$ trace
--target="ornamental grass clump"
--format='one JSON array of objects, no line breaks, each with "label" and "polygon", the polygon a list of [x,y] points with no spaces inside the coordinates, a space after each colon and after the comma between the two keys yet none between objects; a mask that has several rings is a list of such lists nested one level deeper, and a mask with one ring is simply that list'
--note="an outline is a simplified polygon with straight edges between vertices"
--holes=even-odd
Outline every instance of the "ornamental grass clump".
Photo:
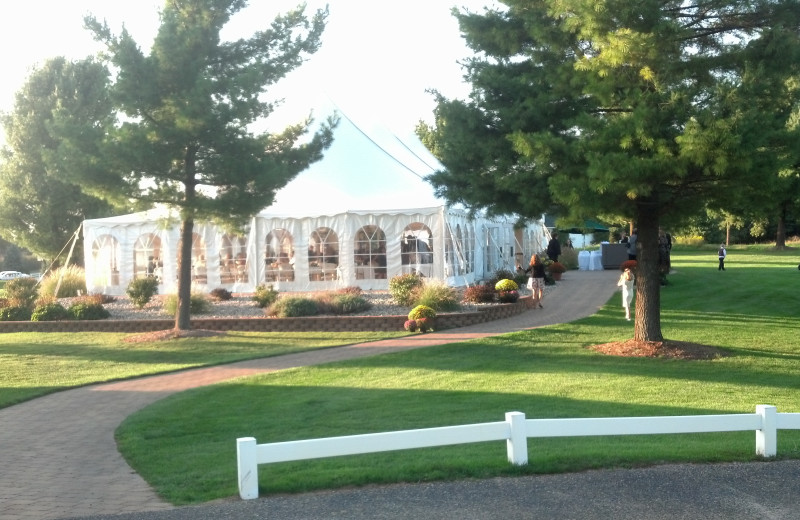
[{"label": "ornamental grass clump", "polygon": [[415,304],[429,307],[439,312],[444,312],[455,311],[460,308],[459,295],[455,288],[446,285],[443,281],[428,279],[417,289],[416,293]]},{"label": "ornamental grass clump", "polygon": [[[39,289],[38,291],[40,296],[50,296],[56,298],[76,297],[87,292],[85,271],[83,268],[73,265],[68,265],[54,271],[45,276],[39,283]],[[56,288],[58,288],[58,294],[56,294]]]},{"label": "ornamental grass clump", "polygon": [[367,310],[371,304],[363,297],[353,292],[338,292],[327,292],[314,296],[316,302],[319,314],[331,314],[338,315],[351,314]]},{"label": "ornamental grass clump", "polygon": [[[198,293],[190,293],[190,314],[201,314],[210,313],[213,304],[205,294]],[[164,312],[172,316],[176,315],[178,307],[178,298],[176,294],[170,294],[164,299],[163,308]]]}]

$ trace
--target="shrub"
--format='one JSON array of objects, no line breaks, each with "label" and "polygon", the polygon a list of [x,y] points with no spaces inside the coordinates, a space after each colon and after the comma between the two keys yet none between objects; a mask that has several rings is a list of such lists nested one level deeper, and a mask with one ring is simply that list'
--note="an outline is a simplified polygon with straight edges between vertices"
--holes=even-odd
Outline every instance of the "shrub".
[{"label": "shrub", "polygon": [[513,278],[514,274],[514,273],[507,269],[500,269],[496,271],[495,270],[494,277],[496,280],[509,279]]},{"label": "shrub", "polygon": [[284,296],[270,305],[267,312],[269,315],[281,318],[290,317],[312,316],[318,314],[318,307],[316,301],[308,297],[292,296]]},{"label": "shrub", "polygon": [[360,287],[356,286],[350,286],[348,287],[341,288],[336,290],[336,292],[342,294],[346,294],[361,295],[363,291]]},{"label": "shrub", "polygon": [[36,306],[31,315],[31,321],[37,322],[48,321],[59,321],[71,319],[72,317],[65,307],[56,301],[53,301]]},{"label": "shrub", "polygon": [[114,296],[96,293],[92,294],[89,294],[79,297],[78,302],[96,304],[104,305],[116,301],[116,299]]},{"label": "shrub", "polygon": [[272,286],[268,286],[258,285],[256,288],[252,299],[257,302],[258,306],[261,308],[266,308],[275,303],[278,298],[279,294],[278,292],[274,290]]},{"label": "shrub", "polygon": [[519,288],[516,282],[510,279],[502,279],[495,284],[495,290],[499,292],[515,291]]},{"label": "shrub", "polygon": [[406,306],[410,306],[415,303],[417,290],[423,285],[423,279],[418,275],[413,273],[396,276],[390,279],[389,284],[389,291],[392,297],[398,305]]},{"label": "shrub", "polygon": [[33,278],[18,278],[8,282],[5,287],[5,291],[9,306],[20,307],[25,307],[29,309],[33,308],[35,302],[38,294],[37,289],[37,281]]},{"label": "shrub", "polygon": [[[205,294],[195,293],[190,293],[190,314],[201,314],[208,313],[211,309],[211,303],[209,299]],[[165,297],[163,308],[165,312],[170,315],[175,316],[177,312],[178,304],[178,298],[176,294],[171,294]]]},{"label": "shrub", "polygon": [[494,302],[496,296],[496,292],[492,286],[483,284],[470,286],[464,291],[463,300],[470,303],[489,303]]},{"label": "shrub", "polygon": [[413,303],[429,307],[440,312],[455,311],[460,307],[458,291],[439,280],[427,279],[422,286],[416,290],[416,297]]},{"label": "shrub", "polygon": [[341,292],[337,290],[336,292],[325,292],[314,295],[312,299],[317,303],[317,314],[332,314],[337,315],[350,314],[368,309],[371,305],[365,298],[353,292]]},{"label": "shrub", "polygon": [[427,318],[432,319],[436,317],[436,311],[430,307],[422,305],[418,305],[411,310],[408,315],[408,320],[418,320],[421,318]]},{"label": "shrub", "polygon": [[516,302],[519,298],[519,292],[516,290],[512,290],[508,291],[498,291],[498,301],[505,303],[512,303]]},{"label": "shrub", "polygon": [[67,310],[72,319],[79,320],[95,320],[106,319],[110,317],[110,313],[101,304],[88,301],[79,301],[72,304]]},{"label": "shrub", "polygon": [[209,293],[209,297],[213,300],[218,301],[226,301],[231,300],[233,296],[231,292],[224,288],[216,288]]},{"label": "shrub", "polygon": [[420,318],[415,320],[418,328],[420,332],[425,333],[433,330],[433,318]]},{"label": "shrub", "polygon": [[573,248],[564,248],[560,256],[559,255],[559,260],[566,268],[568,270],[578,269],[579,265],[578,258],[578,250]]},{"label": "shrub", "polygon": [[[73,265],[68,265],[51,272],[44,277],[39,283],[39,294],[43,296],[50,296],[55,298],[74,297],[86,293],[85,272],[83,268]],[[55,293],[58,286],[58,294]]]},{"label": "shrub", "polygon": [[131,281],[126,290],[127,294],[135,306],[141,309],[150,301],[152,297],[158,293],[158,282],[157,278],[148,276],[149,277],[139,278]]},{"label": "shrub", "polygon": [[525,286],[527,282],[529,275],[522,270],[516,273],[513,279],[513,280],[518,286],[519,287]]},{"label": "shrub", "polygon": [[673,245],[680,245],[698,247],[704,245],[705,241],[703,237],[695,235],[694,236],[688,235],[680,235],[676,236],[673,236]]},{"label": "shrub", "polygon": [[0,321],[30,321],[32,313],[30,308],[26,306],[8,306],[6,307],[0,308]]}]

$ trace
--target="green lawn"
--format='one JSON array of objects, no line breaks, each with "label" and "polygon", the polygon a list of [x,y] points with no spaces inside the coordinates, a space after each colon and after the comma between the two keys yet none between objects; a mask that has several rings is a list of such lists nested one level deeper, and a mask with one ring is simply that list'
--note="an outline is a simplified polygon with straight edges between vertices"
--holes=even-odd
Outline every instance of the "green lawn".
[{"label": "green lawn", "polygon": [[[673,251],[674,274],[662,292],[662,327],[667,338],[719,346],[730,355],[711,361],[687,361],[603,356],[586,346],[631,338],[632,324],[623,320],[618,292],[598,314],[578,322],[466,342],[246,378],[178,394],[150,406],[126,420],[117,433],[120,448],[131,465],[167,499],[180,505],[236,495],[235,438],[254,435],[259,443],[503,420],[505,411],[522,411],[530,418],[753,413],[757,404],[775,404],[780,412],[800,412],[800,351],[797,346],[800,303],[798,253],[731,247],[725,272],[717,271],[716,249]],[[505,444],[500,442],[276,464],[260,467],[261,493],[294,492],[365,484],[583,470],[604,467],[624,467],[680,461],[710,462],[754,460],[754,432],[664,436],[641,436],[529,440],[530,465],[516,468],[506,463]],[[800,458],[800,432],[780,431],[778,441],[778,456]]]},{"label": "green lawn", "polygon": [[354,332],[350,333],[258,333],[232,332],[224,336],[204,338],[186,338],[153,343],[125,343],[126,334],[110,333],[88,333],[74,334],[52,333],[22,333],[0,334],[0,364],[2,371],[0,378],[0,408],[59,390],[99,382],[123,379],[190,368],[285,354],[320,348],[357,343],[407,334],[401,330],[395,333]]}]

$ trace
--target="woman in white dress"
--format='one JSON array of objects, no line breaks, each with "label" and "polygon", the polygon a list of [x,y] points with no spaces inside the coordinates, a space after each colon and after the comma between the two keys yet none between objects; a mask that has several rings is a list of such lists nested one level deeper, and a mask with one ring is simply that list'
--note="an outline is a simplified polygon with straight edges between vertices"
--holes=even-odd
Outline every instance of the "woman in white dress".
[{"label": "woman in white dress", "polygon": [[626,268],[620,277],[617,286],[622,287],[622,303],[626,316],[626,320],[630,320],[630,308],[634,292],[634,276],[630,269]]}]

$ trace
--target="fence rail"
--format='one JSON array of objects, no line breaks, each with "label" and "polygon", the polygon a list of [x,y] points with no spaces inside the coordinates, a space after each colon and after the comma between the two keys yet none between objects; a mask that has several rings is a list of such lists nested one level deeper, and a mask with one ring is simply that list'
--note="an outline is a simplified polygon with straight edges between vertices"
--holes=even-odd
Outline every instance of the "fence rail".
[{"label": "fence rail", "polygon": [[527,419],[522,412],[509,412],[504,415],[506,421],[316,439],[263,444],[259,445],[253,437],[237,438],[238,493],[242,499],[258,498],[258,465],[263,464],[319,458],[471,443],[506,440],[508,461],[516,465],[528,464],[527,438],[661,434],[755,431],[756,454],[765,457],[774,457],[777,453],[777,429],[800,429],[800,413],[777,413],[776,407],[769,405],[758,405],[754,414],[743,414],[612,418],[551,419]]}]

